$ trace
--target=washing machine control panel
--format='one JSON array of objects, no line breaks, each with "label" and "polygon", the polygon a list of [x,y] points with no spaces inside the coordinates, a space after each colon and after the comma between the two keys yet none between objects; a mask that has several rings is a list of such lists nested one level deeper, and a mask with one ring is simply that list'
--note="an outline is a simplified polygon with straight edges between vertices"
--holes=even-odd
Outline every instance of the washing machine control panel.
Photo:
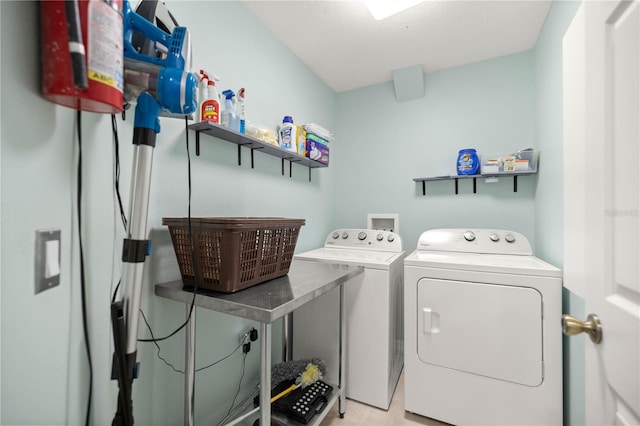
[{"label": "washing machine control panel", "polygon": [[498,254],[525,255],[532,255],[531,245],[525,236],[519,233],[514,231],[491,229],[475,229],[454,228],[450,229],[436,229],[425,231],[419,239],[417,250],[436,251],[466,252],[473,253]]},{"label": "washing machine control panel", "polygon": [[382,251],[403,252],[401,237],[397,234],[393,232],[369,229],[340,229],[331,232],[327,237],[325,241],[325,247],[339,247],[377,250]]}]

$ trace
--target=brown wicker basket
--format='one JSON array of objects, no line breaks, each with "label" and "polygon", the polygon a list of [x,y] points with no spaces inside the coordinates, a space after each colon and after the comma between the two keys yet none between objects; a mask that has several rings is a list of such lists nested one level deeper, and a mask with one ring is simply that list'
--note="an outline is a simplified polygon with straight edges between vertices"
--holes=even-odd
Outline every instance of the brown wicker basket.
[{"label": "brown wicker basket", "polygon": [[190,247],[188,218],[163,218],[163,225],[168,225],[184,285],[203,288],[221,292],[231,293],[287,274],[292,260],[300,229],[305,223],[304,219],[237,217],[214,217],[212,218],[191,218],[191,230],[193,242],[193,257]]}]

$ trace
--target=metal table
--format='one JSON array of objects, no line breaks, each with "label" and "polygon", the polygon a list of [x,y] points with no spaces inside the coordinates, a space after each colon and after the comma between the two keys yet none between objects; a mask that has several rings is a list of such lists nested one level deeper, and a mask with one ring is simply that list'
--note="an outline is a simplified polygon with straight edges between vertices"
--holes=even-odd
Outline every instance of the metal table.
[{"label": "metal table", "polygon": [[[362,273],[364,268],[344,265],[336,265],[300,260],[293,260],[288,275],[233,293],[225,293],[209,292],[195,295],[195,306],[220,312],[256,321],[261,323],[260,367],[260,426],[269,426],[271,421],[271,327],[273,322],[291,313],[299,307],[339,286],[340,290],[339,384],[339,411],[341,418],[345,411],[345,373],[346,357],[344,349],[346,344],[345,282]],[[194,425],[195,338],[195,309],[188,324],[186,336],[185,411],[185,425],[190,426]],[[187,307],[187,316],[194,296],[192,291],[184,290],[182,281],[175,281],[155,285],[155,295],[185,303]],[[258,411],[257,407],[247,415]]]}]

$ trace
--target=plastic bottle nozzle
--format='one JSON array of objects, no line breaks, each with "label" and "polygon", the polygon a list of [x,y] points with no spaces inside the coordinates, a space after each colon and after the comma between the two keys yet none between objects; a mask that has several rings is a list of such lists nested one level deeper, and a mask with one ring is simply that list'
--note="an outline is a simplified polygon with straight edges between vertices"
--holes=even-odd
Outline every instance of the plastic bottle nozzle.
[{"label": "plastic bottle nozzle", "polygon": [[235,95],[235,93],[231,90],[226,90],[222,92],[222,93],[225,97],[227,100],[231,100]]}]

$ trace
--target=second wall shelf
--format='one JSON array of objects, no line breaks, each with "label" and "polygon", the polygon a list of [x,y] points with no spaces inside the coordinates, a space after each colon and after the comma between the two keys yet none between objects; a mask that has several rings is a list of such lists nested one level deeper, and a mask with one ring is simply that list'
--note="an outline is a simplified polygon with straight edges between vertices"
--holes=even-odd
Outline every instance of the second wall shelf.
[{"label": "second wall shelf", "polygon": [[433,181],[455,180],[455,194],[458,194],[458,181],[461,179],[473,179],[473,193],[477,193],[476,181],[479,179],[513,177],[513,191],[517,193],[517,182],[518,176],[535,174],[535,172],[524,172],[503,173],[495,174],[458,175],[437,176],[418,178],[413,178],[413,181],[422,183],[422,191],[423,195],[426,195],[426,182]]},{"label": "second wall shelf", "polygon": [[309,171],[309,181],[311,181],[311,169],[328,167],[327,165],[289,151],[284,150],[277,146],[262,141],[252,137],[209,122],[200,122],[188,126],[188,128],[196,132],[196,155],[200,155],[200,132],[220,139],[238,145],[238,165],[241,165],[242,161],[241,148],[244,147],[251,149],[251,167],[254,168],[254,151],[256,150],[281,159],[282,167],[282,175],[285,175],[285,161],[289,161],[289,176],[292,177],[292,164],[295,163],[308,167]]}]

